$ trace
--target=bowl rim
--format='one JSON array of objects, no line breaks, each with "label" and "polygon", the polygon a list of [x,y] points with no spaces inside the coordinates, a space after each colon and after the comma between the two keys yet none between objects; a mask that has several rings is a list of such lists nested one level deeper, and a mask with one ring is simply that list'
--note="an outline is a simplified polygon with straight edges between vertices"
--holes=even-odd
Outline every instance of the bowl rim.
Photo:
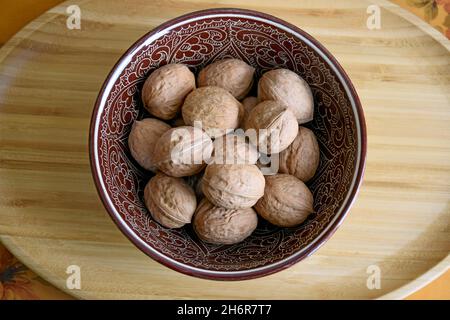
[{"label": "bowl rim", "polygon": [[[356,90],[349,77],[337,60],[321,43],[305,31],[290,23],[272,15],[253,10],[234,8],[215,8],[191,12],[167,21],[148,32],[138,39],[117,61],[104,81],[97,97],[91,117],[89,133],[89,156],[91,171],[98,194],[107,212],[121,232],[137,247],[143,252],[156,261],[176,271],[195,277],[213,280],[246,280],[266,276],[285,269],[310,256],[322,246],[337,230],[348,214],[357,197],[362,183],[366,165],[367,141],[366,123],[362,106]],[[172,259],[159,252],[143,241],[124,221],[115,211],[104,188],[102,188],[102,183],[95,156],[97,151],[96,144],[97,137],[96,132],[100,107],[104,97],[110,95],[106,90],[109,83],[116,81],[115,75],[119,67],[131,54],[145,43],[148,39],[166,29],[188,20],[209,16],[219,16],[223,15],[237,15],[260,19],[266,22],[271,22],[283,27],[289,33],[297,34],[314,46],[313,49],[326,58],[340,78],[340,83],[344,85],[344,89],[352,102],[352,107],[356,112],[355,116],[357,127],[357,133],[359,141],[358,164],[352,178],[352,187],[349,191],[342,207],[334,219],[309,247],[299,253],[295,253],[289,257],[266,266],[240,271],[216,271],[192,267]]]}]

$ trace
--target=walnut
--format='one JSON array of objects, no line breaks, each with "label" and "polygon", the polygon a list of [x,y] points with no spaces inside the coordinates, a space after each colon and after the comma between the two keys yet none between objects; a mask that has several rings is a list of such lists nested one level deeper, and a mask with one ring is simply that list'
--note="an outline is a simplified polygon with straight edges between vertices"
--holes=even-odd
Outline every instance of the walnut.
[{"label": "walnut", "polygon": [[263,196],[264,192],[265,180],[263,175],[256,165],[248,165],[244,164],[238,165],[234,165],[226,164],[222,165],[216,164],[211,164],[206,167],[205,173],[202,179],[202,189],[204,194],[214,205],[232,209],[247,208],[251,207]]},{"label": "walnut", "polygon": [[212,86],[199,88],[190,93],[187,97],[182,108],[182,115],[184,120],[187,125],[194,125],[197,121],[201,123],[202,127],[211,138],[219,137],[229,132],[238,127],[239,121],[242,116],[243,106],[228,92],[221,88]]},{"label": "walnut", "polygon": [[259,158],[259,154],[256,148],[251,144],[246,141],[246,137],[244,134],[232,133],[215,139],[213,144],[214,148],[213,155],[209,163],[222,164],[255,164]]},{"label": "walnut", "polygon": [[277,174],[272,176],[266,176],[266,185],[264,195],[255,206],[256,211],[265,219],[276,226],[285,227],[293,227],[302,223],[313,211],[313,195],[305,184],[300,180],[292,175],[284,174]]},{"label": "walnut", "polygon": [[252,208],[238,209],[228,209],[215,206],[205,198],[200,203],[195,213],[193,220],[193,224],[194,230],[200,239],[206,242],[214,244],[233,244],[241,242],[249,236],[256,229],[258,221],[257,215]]},{"label": "walnut", "polygon": [[302,181],[305,182],[309,181],[314,175],[319,165],[320,153],[318,142],[313,132],[309,129],[304,127],[300,127],[297,136],[291,145],[286,149],[280,153],[280,172],[293,175]]},{"label": "walnut", "polygon": [[182,179],[168,176],[162,173],[158,173],[149,181],[144,190],[144,197],[145,203],[152,217],[160,224],[168,228],[179,228],[191,222],[194,213],[196,209],[197,203],[196,197],[191,187]]},{"label": "walnut", "polygon": [[255,71],[255,69],[243,61],[238,59],[225,59],[214,62],[201,70],[198,76],[198,87],[213,86],[221,87],[231,93],[236,99],[241,100],[248,94],[253,84],[253,78]]},{"label": "walnut", "polygon": [[247,131],[246,134],[248,134],[251,142],[258,146],[259,151],[266,154],[278,153],[287,148],[294,140],[298,132],[298,124],[294,115],[290,110],[278,102],[274,101],[264,101],[255,106],[250,113],[246,122],[245,127],[247,129],[255,129],[256,131],[254,135],[253,135]]},{"label": "walnut", "polygon": [[198,128],[187,126],[181,126],[183,127],[173,128],[163,134],[156,143],[154,151],[154,163],[158,169],[168,175],[175,177],[183,177],[197,174],[204,168],[211,155],[213,147],[212,141],[207,134]]},{"label": "walnut", "polygon": [[159,68],[152,72],[145,82],[142,91],[142,99],[145,107],[149,113],[161,119],[166,120],[174,118],[179,111],[185,98],[191,91],[195,89],[195,76],[189,69],[187,66],[180,64],[169,64]]},{"label": "walnut", "polygon": [[156,169],[153,159],[154,153],[154,148],[158,139],[167,131],[172,128],[169,125],[159,120],[151,118],[147,118],[139,121],[135,121],[130,132],[128,139],[128,143],[131,154],[136,161],[145,169],[151,171],[155,171]]},{"label": "walnut", "polygon": [[277,69],[266,72],[261,78],[258,84],[258,101],[273,100],[279,101],[286,106],[293,112],[297,119],[299,124],[305,123],[313,120],[314,104],[313,96],[309,85],[301,77],[294,72],[287,69]]}]

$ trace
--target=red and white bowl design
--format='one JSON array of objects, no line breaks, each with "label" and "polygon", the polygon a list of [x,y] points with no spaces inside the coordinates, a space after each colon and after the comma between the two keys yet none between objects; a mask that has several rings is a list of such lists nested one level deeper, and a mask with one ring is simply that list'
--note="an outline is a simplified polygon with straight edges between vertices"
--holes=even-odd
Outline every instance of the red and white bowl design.
[{"label": "red and white bowl design", "polygon": [[[107,211],[124,234],[139,248],[154,259],[180,272],[204,278],[228,280],[248,279],[265,275],[281,270],[297,262],[312,253],[331,236],[343,220],[356,196],[363,175],[366,150],[366,136],[363,112],[357,95],[347,75],[327,50],[309,35],[286,22],[268,15],[252,11],[233,9],[212,9],[189,14],[165,23],[138,40],[122,57],[108,76],[99,94],[92,117],[90,136],[90,150],[92,171],[98,191]],[[227,57],[239,58],[256,68],[258,77],[264,72],[276,68],[287,68],[300,74],[311,86],[315,102],[315,117],[313,122],[307,125],[317,136],[321,151],[320,165],[317,174],[309,184],[315,198],[315,212],[301,226],[290,229],[277,228],[261,220],[255,233],[243,242],[235,245],[210,245],[198,240],[190,226],[175,230],[166,229],[153,221],[143,202],[143,190],[151,175],[140,167],[131,156],[126,143],[133,121],[147,116],[139,96],[144,80],[155,69],[168,63],[185,63],[195,72],[213,61]]]}]

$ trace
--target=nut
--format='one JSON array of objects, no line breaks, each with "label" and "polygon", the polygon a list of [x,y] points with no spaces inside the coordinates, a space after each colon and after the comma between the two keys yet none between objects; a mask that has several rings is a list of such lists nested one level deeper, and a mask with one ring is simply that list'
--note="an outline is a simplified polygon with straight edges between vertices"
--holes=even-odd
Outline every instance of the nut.
[{"label": "nut", "polygon": [[307,187],[302,181],[291,175],[285,174],[279,174],[266,177],[266,185],[264,195],[255,206],[256,211],[265,219],[276,226],[283,227],[293,227],[302,223],[313,211],[313,195]]},{"label": "nut", "polygon": [[295,138],[298,132],[298,124],[292,111],[278,102],[274,101],[263,101],[253,108],[249,115],[245,126],[247,130],[252,128],[256,130],[256,134],[252,136],[249,134],[250,141],[257,146],[259,151],[266,154],[278,153],[287,148]]},{"label": "nut", "polygon": [[263,175],[256,165],[248,165],[244,164],[236,165],[225,164],[221,165],[217,164],[211,164],[206,167],[205,173],[202,179],[202,189],[205,196],[215,205],[230,209],[250,208],[264,195],[265,180]]},{"label": "nut", "polygon": [[197,174],[205,167],[205,163],[211,156],[213,145],[209,136],[199,128],[187,126],[181,126],[183,127],[173,128],[163,134],[156,143],[154,151],[154,162],[157,168],[166,174],[175,177],[183,177]]},{"label": "nut", "polygon": [[249,236],[256,229],[258,221],[257,215],[252,208],[240,209],[228,209],[215,206],[205,198],[200,203],[195,213],[193,220],[193,226],[196,233],[201,240],[214,244],[234,244],[242,241]]},{"label": "nut", "polygon": [[299,124],[305,123],[313,120],[314,104],[313,96],[309,85],[301,77],[294,72],[287,69],[277,69],[266,72],[261,78],[258,85],[258,101],[273,100],[279,101],[286,106],[293,112],[297,119]]},{"label": "nut", "polygon": [[164,120],[168,120],[174,118],[180,109],[186,96],[193,90],[195,89],[195,76],[185,65],[179,64],[169,64],[154,70],[144,83],[142,91],[142,99],[145,107],[149,113]]},{"label": "nut", "polygon": [[243,117],[241,122],[242,126],[244,126],[250,112],[258,103],[258,99],[255,97],[246,97],[242,102],[244,112],[243,113]]},{"label": "nut", "polygon": [[242,115],[243,107],[230,93],[223,89],[218,87],[203,87],[195,90],[188,95],[182,107],[182,115],[186,125],[194,125],[194,122],[199,121],[206,132],[211,138],[219,137],[229,132],[238,127],[240,118]]},{"label": "nut", "polygon": [[316,138],[314,134],[310,129],[300,126],[297,136],[291,145],[286,149],[280,153],[280,172],[290,174],[305,182],[309,181],[315,174],[319,164],[320,154],[319,146]]},{"label": "nut", "polygon": [[241,100],[248,94],[253,84],[253,78],[255,71],[255,69],[243,61],[238,59],[225,59],[214,62],[201,70],[198,76],[198,87],[213,86],[221,87],[231,93],[236,99]]},{"label": "nut", "polygon": [[222,164],[255,164],[259,157],[259,153],[253,145],[246,142],[246,137],[242,134],[233,133],[218,138],[213,142],[214,149],[212,157],[209,163]]},{"label": "nut", "polygon": [[196,210],[197,202],[195,194],[191,187],[182,179],[168,176],[162,173],[158,173],[149,181],[144,190],[144,197],[145,203],[152,217],[160,224],[168,228],[179,228],[190,222],[195,211]]},{"label": "nut", "polygon": [[172,128],[169,125],[159,120],[151,118],[147,118],[139,121],[135,121],[129,134],[128,143],[131,154],[136,161],[145,169],[151,171],[155,171],[156,169],[153,159],[154,155],[154,148],[158,139],[167,131]]}]

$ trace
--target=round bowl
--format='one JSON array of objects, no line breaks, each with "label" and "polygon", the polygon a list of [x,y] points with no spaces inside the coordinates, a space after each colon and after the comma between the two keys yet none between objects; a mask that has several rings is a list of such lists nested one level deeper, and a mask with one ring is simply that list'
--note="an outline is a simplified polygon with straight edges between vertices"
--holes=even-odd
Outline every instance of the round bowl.
[{"label": "round bowl", "polygon": [[[94,180],[104,206],[121,231],[140,249],[155,260],[177,271],[197,277],[220,280],[237,280],[254,278],[277,272],[290,266],[313,253],[335,232],[348,212],[357,194],[363,176],[366,152],[366,135],[363,111],[356,92],[349,78],[334,57],[313,37],[291,24],[263,13],[238,9],[211,9],[188,14],[164,23],[141,38],[122,56],[108,76],[100,92],[93,112],[90,131],[90,158]],[[148,116],[142,105],[140,94],[145,78],[155,69],[168,63],[184,63],[196,73],[203,67],[223,57],[233,57],[241,59],[256,68],[257,77],[267,70],[278,68],[287,68],[301,75],[311,86],[315,102],[315,118],[307,126],[315,132],[319,142],[321,153],[319,168],[315,176],[308,184],[314,195],[314,213],[302,224],[295,228],[277,228],[260,219],[257,230],[243,242],[235,245],[212,245],[204,243],[196,237],[191,225],[178,229],[167,229],[153,221],[143,202],[143,189],[152,175],[141,168],[130,155],[127,143],[128,134],[134,121]]]}]

